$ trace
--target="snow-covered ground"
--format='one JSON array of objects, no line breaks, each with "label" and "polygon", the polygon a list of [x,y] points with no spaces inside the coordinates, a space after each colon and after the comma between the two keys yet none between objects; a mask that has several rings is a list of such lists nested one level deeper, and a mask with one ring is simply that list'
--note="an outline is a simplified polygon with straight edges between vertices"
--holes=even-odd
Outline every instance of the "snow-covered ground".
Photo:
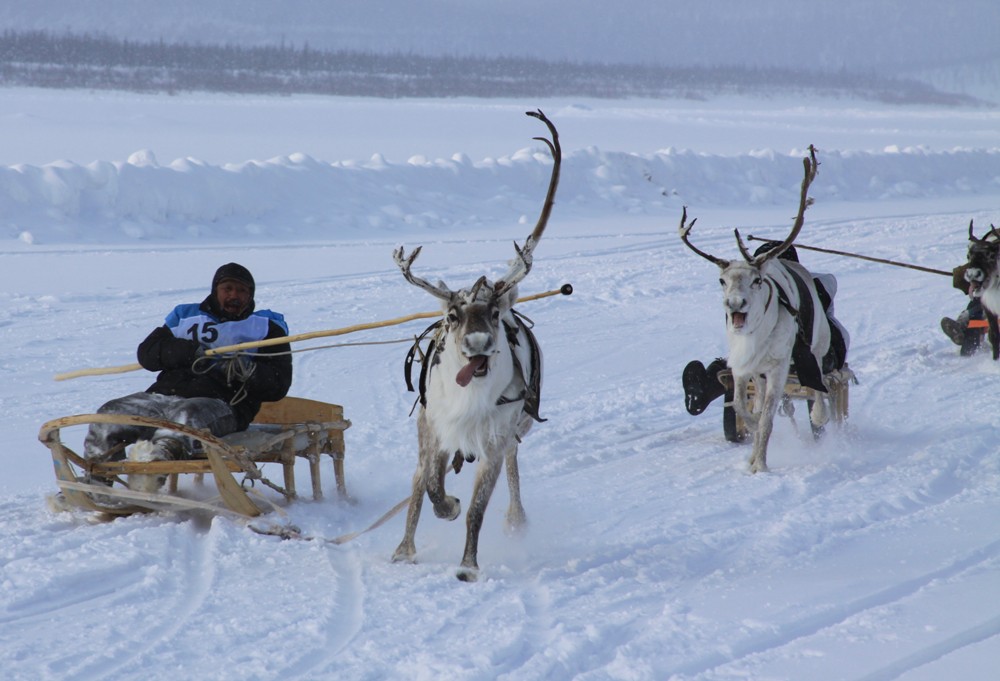
[{"label": "snow-covered ground", "polygon": [[[264,679],[973,680],[995,679],[1000,649],[1000,476],[994,398],[1000,367],[985,354],[965,359],[937,327],[941,316],[958,314],[966,302],[944,276],[801,251],[806,266],[839,276],[838,315],[853,335],[850,362],[857,375],[848,427],[816,443],[783,418],[771,442],[769,474],[747,474],[748,448],[724,441],[719,402],[698,418],[685,413],[679,377],[685,363],[726,353],[716,269],[683,247],[675,233],[682,205],[698,220],[693,241],[722,258],[738,255],[731,231],[783,237],[794,212],[803,149],[815,143],[821,164],[800,242],[948,270],[962,261],[970,218],[980,231],[1000,222],[1000,113],[985,111],[867,109],[847,102],[513,102],[157,97],[20,90],[0,98],[0,407],[3,411],[0,492],[0,668],[8,679]],[[506,486],[499,484],[484,527],[478,584],[456,581],[464,528],[426,515],[418,531],[416,566],[388,562],[402,534],[402,516],[344,546],[259,536],[234,520],[159,514],[98,523],[82,514],[49,512],[44,498],[56,489],[48,450],[35,440],[41,423],[148,386],[145,371],[55,382],[57,372],[132,363],[136,345],[176,303],[202,299],[217,265],[236,259],[258,278],[257,304],[284,312],[294,334],[434,310],[435,300],[405,282],[390,258],[394,245],[425,246],[416,270],[459,287],[500,272],[537,217],[550,166],[539,123],[521,112],[541,106],[561,130],[566,157],[557,204],[522,295],[572,282],[576,293],[525,304],[546,356],[542,417],[521,448],[522,489],[531,527],[522,539],[503,535]],[[401,372],[406,343],[321,349],[296,354],[293,394],[341,403],[354,426],[347,432],[347,484],[357,504],[338,503],[328,467],[324,502],[297,501],[272,518],[328,539],[363,528],[407,494],[415,460],[415,422]],[[426,321],[338,339],[348,341],[406,340]],[[449,478],[456,495],[467,501],[472,474]]]}]

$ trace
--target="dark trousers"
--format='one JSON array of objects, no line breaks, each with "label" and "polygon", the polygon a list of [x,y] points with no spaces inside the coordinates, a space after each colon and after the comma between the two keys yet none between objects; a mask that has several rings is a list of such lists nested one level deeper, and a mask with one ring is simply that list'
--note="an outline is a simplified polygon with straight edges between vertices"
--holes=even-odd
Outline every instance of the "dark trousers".
[{"label": "dark trousers", "polygon": [[[213,398],[187,398],[151,393],[141,392],[111,400],[98,409],[99,414],[125,414],[166,420],[201,429],[208,429],[214,436],[222,436],[234,432],[237,428],[237,419],[230,405],[221,400]],[[91,425],[84,443],[84,454],[88,459],[98,456],[117,445],[127,445],[142,439],[154,441],[166,437],[181,439],[174,431],[140,426],[98,423]],[[111,458],[115,460],[124,458],[124,447]]]}]

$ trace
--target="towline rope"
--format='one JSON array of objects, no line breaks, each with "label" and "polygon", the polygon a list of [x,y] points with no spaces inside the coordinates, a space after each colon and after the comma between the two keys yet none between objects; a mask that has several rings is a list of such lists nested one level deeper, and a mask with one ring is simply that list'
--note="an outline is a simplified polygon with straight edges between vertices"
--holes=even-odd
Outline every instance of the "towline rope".
[{"label": "towline rope", "polygon": [[[242,350],[303,341],[318,338],[344,335],[360,331],[397,325],[413,320],[443,316],[441,311],[417,313],[382,321],[358,324],[337,329],[318,331],[249,342],[205,350],[205,356],[214,356],[233,353]],[[118,366],[77,370],[56,374],[54,380],[61,381],[86,376],[125,373],[142,369],[139,363]],[[516,303],[522,303],[556,295],[570,295],[574,292],[572,285],[567,283],[557,289],[530,295],[517,299]]]},{"label": "towline rope", "polygon": [[[926,267],[858,254],[849,252],[804,245],[794,243],[793,248],[812,251],[855,258],[873,262],[907,268],[930,273],[951,277],[953,276],[953,272],[940,270]],[[749,235],[748,241],[760,241],[764,242],[773,241],[772,239],[759,238]]]}]

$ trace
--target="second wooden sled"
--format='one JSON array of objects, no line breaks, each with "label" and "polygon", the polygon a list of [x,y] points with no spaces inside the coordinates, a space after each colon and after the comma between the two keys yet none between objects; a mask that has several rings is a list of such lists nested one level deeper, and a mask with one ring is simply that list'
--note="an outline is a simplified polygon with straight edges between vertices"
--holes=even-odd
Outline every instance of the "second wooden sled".
[{"label": "second wooden sled", "polygon": [[[173,509],[205,510],[248,517],[260,515],[265,509],[251,499],[234,474],[243,474],[244,480],[261,481],[278,491],[289,501],[297,497],[294,470],[297,457],[308,459],[314,499],[322,499],[320,460],[324,454],[332,457],[338,496],[348,500],[344,471],[345,447],[343,433],[351,424],[343,416],[343,409],[338,405],[287,396],[281,401],[264,404],[249,429],[220,438],[178,423],[137,416],[106,414],[84,414],[51,420],[40,427],[39,440],[49,448],[64,505],[113,516]],[[200,450],[197,458],[173,461],[140,462],[120,460],[122,453],[109,452],[88,461],[63,443],[61,429],[93,423],[112,423],[156,429],[165,427],[187,438]],[[183,474],[213,475],[222,505],[178,496],[177,478]],[[163,475],[170,479],[165,492],[149,493],[129,489],[123,475]],[[283,486],[271,482],[262,475],[260,464],[279,463],[283,474]],[[95,483],[94,478],[110,481],[111,485]]]},{"label": "second wooden sled", "polygon": [[[849,413],[849,383],[857,383],[857,378],[846,363],[843,368],[824,375],[824,382],[827,387],[832,422],[837,425],[842,425],[847,420]],[[718,373],[718,379],[725,388],[725,404],[723,412],[723,429],[726,439],[731,442],[744,442],[749,436],[748,429],[733,407],[734,393],[734,382],[730,368]],[[792,400],[805,400],[810,407],[820,394],[815,390],[802,385],[793,371],[788,377],[785,387],[784,395],[780,409],[788,410]],[[755,394],[754,382],[750,381],[745,399],[752,400]],[[815,436],[821,431],[811,424]]]}]

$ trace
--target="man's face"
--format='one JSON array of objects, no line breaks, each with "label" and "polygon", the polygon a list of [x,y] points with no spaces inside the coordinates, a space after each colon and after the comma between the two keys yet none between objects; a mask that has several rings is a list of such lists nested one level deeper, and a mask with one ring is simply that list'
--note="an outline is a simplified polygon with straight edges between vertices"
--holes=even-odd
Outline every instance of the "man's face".
[{"label": "man's face", "polygon": [[234,317],[238,317],[246,310],[250,303],[251,299],[251,290],[246,284],[232,279],[227,279],[222,281],[217,285],[215,293],[217,302],[220,308],[229,316]]}]

